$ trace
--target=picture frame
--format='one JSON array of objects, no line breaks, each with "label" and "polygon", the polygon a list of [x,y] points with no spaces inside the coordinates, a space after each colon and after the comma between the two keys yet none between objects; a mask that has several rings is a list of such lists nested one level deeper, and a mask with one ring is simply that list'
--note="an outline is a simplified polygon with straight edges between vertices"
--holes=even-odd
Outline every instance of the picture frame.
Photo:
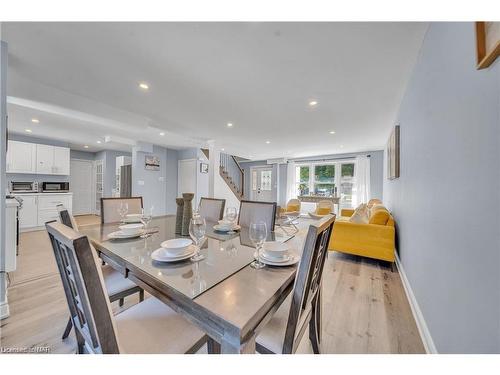
[{"label": "picture frame", "polygon": [[390,181],[400,177],[400,125],[395,125],[391,132],[387,145],[386,153],[387,155],[387,177]]},{"label": "picture frame", "polygon": [[477,63],[477,70],[488,68],[500,55],[500,22],[475,22],[476,32],[476,41]]},{"label": "picture frame", "polygon": [[159,171],[160,169],[160,159],[158,156],[152,155],[146,155],[145,158],[145,169],[148,170],[155,171]]},{"label": "picture frame", "polygon": [[200,163],[200,173],[204,173],[204,174],[208,173],[209,168],[209,164],[205,163]]}]

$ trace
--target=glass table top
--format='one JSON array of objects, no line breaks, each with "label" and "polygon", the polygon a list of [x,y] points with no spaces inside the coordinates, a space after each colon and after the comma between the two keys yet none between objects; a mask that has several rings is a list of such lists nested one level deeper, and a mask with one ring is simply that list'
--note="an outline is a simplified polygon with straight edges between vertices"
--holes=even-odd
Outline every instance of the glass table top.
[{"label": "glass table top", "polygon": [[[206,239],[200,252],[205,255],[205,259],[198,262],[193,262],[188,259],[174,263],[158,262],[151,259],[152,252],[161,247],[160,245],[163,241],[174,238],[183,237],[175,234],[175,216],[154,217],[148,229],[157,231],[147,238],[142,238],[111,240],[106,235],[118,229],[118,223],[80,227],[81,232],[117,257],[138,268],[165,284],[175,289],[190,298],[194,298],[248,265],[254,260],[255,249],[250,241],[247,228],[243,228],[238,232],[230,234],[221,233],[213,230],[214,223],[207,222]],[[288,234],[278,230],[269,234],[268,240],[275,240],[284,241],[292,237]]]}]

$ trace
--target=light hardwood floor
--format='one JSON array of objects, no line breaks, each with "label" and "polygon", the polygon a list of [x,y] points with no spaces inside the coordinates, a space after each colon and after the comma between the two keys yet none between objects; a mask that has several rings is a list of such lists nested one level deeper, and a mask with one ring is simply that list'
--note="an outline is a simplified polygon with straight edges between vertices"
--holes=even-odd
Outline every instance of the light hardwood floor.
[{"label": "light hardwood floor", "polygon": [[[398,273],[393,271],[383,262],[331,252],[325,266],[323,292],[323,329],[322,348],[324,353],[421,353],[425,352]],[[76,343],[72,333],[64,342],[61,337],[68,318],[68,311],[62,286],[46,231],[37,231],[21,234],[17,271],[10,274],[11,282],[8,293],[11,316],[1,321],[0,330],[0,347],[47,347],[50,353],[75,353]],[[99,221],[98,217],[89,215],[77,217],[78,225],[88,225]],[[299,347],[298,353],[312,353],[306,334]],[[124,308],[138,302],[138,296],[127,297]],[[113,311],[119,311],[118,303],[113,303]]]}]

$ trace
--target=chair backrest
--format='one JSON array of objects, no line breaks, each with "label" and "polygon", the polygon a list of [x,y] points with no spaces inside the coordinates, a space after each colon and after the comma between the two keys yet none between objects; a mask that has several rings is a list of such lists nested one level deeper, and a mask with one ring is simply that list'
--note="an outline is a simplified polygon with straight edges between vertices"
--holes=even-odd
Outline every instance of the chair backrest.
[{"label": "chair backrest", "polygon": [[240,207],[238,220],[238,224],[244,227],[250,227],[250,223],[255,223],[261,221],[265,222],[267,227],[268,231],[274,231],[275,222],[276,216],[276,202],[268,202],[252,201],[242,200],[240,203]]},{"label": "chair backrest", "polygon": [[91,250],[90,244],[87,237],[82,235],[65,225],[54,221],[45,224],[52,246],[58,267],[60,273],[79,347],[84,347],[89,351],[95,353],[119,353],[119,348],[114,321],[108,296],[106,292],[101,271],[97,264],[97,258],[95,252]]},{"label": "chair backrest", "polygon": [[301,202],[299,199],[293,198],[288,201],[287,204],[286,210],[289,211],[300,211],[301,207]]},{"label": "chair backrest", "polygon": [[294,353],[296,350],[308,322],[307,318],[311,313],[313,306],[317,301],[318,295],[321,285],[322,275],[331,235],[335,219],[335,214],[322,219],[317,225],[310,225],[304,245],[300,263],[298,268],[292,293],[292,299],[283,347],[283,353]]},{"label": "chair backrest", "polygon": [[118,207],[119,209],[121,203],[128,203],[128,214],[141,214],[143,206],[143,201],[142,197],[136,197],[124,198],[114,197],[112,198],[101,198],[101,223],[108,223],[119,222],[121,218],[118,212]]},{"label": "chair backrest", "polygon": [[334,206],[332,201],[328,200],[322,200],[318,202],[316,208],[316,213],[319,214],[326,214],[322,211],[329,210],[331,210],[327,213],[333,213],[334,210]]},{"label": "chair backrest", "polygon": [[59,204],[56,206],[59,214],[60,221],[67,226],[75,230],[76,231],[78,231],[78,226],[75,219],[74,218],[62,204]]},{"label": "chair backrest", "polygon": [[199,211],[200,216],[203,217],[207,221],[213,222],[217,222],[223,218],[225,205],[226,201],[225,199],[219,199],[202,197],[200,200]]}]

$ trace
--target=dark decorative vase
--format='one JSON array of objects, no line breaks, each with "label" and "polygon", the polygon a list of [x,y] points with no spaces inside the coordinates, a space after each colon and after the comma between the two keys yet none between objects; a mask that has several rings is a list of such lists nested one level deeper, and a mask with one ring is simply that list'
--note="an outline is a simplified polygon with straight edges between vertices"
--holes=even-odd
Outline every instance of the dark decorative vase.
[{"label": "dark decorative vase", "polygon": [[180,234],[182,233],[183,213],[184,203],[184,199],[182,198],[176,198],[177,209],[176,212],[176,219],[175,232],[176,234]]},{"label": "dark decorative vase", "polygon": [[185,236],[189,235],[189,227],[190,221],[192,217],[192,201],[194,197],[194,193],[184,193],[182,194],[184,203],[183,204],[183,216],[181,233],[184,237]]}]

